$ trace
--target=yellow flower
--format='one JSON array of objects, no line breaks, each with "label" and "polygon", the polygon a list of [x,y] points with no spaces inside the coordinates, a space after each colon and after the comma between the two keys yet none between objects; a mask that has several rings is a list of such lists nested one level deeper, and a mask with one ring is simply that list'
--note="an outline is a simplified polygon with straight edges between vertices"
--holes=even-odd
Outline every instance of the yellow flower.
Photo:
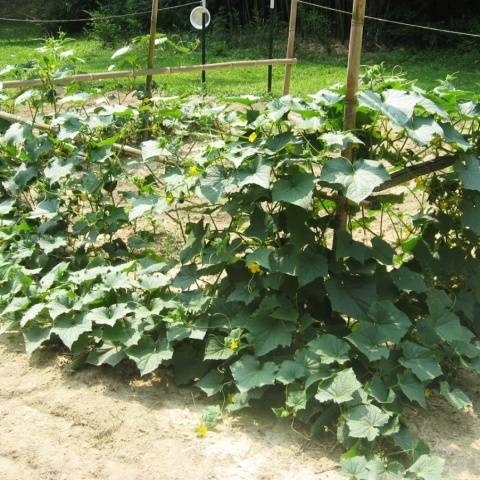
[{"label": "yellow flower", "polygon": [[255,131],[251,133],[248,138],[249,142],[251,143],[255,142],[255,141],[257,138],[257,134]]},{"label": "yellow flower", "polygon": [[236,400],[235,399],[236,394],[232,392],[226,395],[226,399],[227,403],[232,403]]},{"label": "yellow flower", "polygon": [[234,339],[232,339],[229,344],[230,349],[233,350],[237,350],[239,348],[239,344],[238,340]]},{"label": "yellow flower", "polygon": [[425,388],[424,393],[426,399],[427,397],[427,400],[430,396],[431,398],[432,393],[433,393],[431,389],[427,388]]},{"label": "yellow flower", "polygon": [[206,425],[202,423],[196,428],[196,430],[197,436],[201,438],[205,437],[208,431],[208,429]]},{"label": "yellow flower", "polygon": [[252,274],[255,274],[260,272],[261,271],[261,267],[260,266],[258,263],[254,262],[247,265],[247,267]]},{"label": "yellow flower", "polygon": [[173,203],[175,199],[174,195],[170,192],[167,192],[166,195],[166,201],[168,204],[172,204]]},{"label": "yellow flower", "polygon": [[188,170],[188,175],[194,177],[192,176],[197,176],[199,173],[199,169],[195,166],[191,166]]},{"label": "yellow flower", "polygon": [[88,194],[86,193],[82,193],[79,195],[80,199],[80,200],[84,201],[88,201]]}]

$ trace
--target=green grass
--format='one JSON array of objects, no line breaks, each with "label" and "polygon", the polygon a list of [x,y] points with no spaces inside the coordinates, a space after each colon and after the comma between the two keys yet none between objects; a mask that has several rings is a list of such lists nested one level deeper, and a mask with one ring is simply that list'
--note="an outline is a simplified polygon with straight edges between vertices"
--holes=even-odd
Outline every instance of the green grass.
[{"label": "green grass", "polygon": [[[451,74],[457,74],[456,85],[460,88],[471,90],[478,90],[480,83],[480,59],[477,53],[453,50],[443,51],[420,50],[415,52],[403,49],[396,49],[364,53],[362,63],[366,65],[372,65],[384,62],[387,69],[401,70],[406,73],[408,78],[418,80],[419,85],[426,88],[432,87],[440,80]],[[291,94],[303,95],[311,93],[345,79],[347,59],[345,54],[326,54],[320,46],[299,44],[297,51],[298,65],[293,67]],[[207,72],[207,93],[212,94],[263,94],[266,90],[267,68],[243,68],[211,72]],[[6,65],[26,62],[32,57],[34,49],[41,45],[42,32],[34,27],[0,23],[0,69]],[[238,42],[239,47],[233,49],[220,41],[208,42],[208,59],[210,63],[241,59],[266,58],[260,38],[244,36]],[[82,37],[72,40],[71,48],[75,49],[77,55],[85,59],[86,63],[80,70],[87,72],[105,71],[110,64],[110,56],[116,48],[103,46],[97,41]],[[156,80],[166,94],[192,94],[201,92],[200,74],[189,74],[157,76]],[[181,56],[158,54],[157,66],[187,65],[200,63],[199,51],[191,54]],[[274,94],[281,94],[284,66],[274,67]],[[277,42],[275,56],[279,57],[284,56],[285,47],[284,40]]]}]

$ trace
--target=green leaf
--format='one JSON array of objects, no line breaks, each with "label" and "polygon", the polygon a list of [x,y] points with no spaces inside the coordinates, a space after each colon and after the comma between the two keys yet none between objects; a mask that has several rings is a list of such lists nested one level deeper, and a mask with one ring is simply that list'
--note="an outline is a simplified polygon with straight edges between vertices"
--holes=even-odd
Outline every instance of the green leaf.
[{"label": "green leaf", "polygon": [[415,401],[424,408],[427,408],[427,404],[425,398],[425,385],[417,380],[409,371],[408,371],[398,376],[398,382],[401,390],[410,401]]},{"label": "green leaf", "polygon": [[267,362],[262,364],[254,357],[250,355],[246,355],[229,367],[231,371],[237,387],[241,393],[247,392],[251,389],[274,384],[278,366],[272,362]]},{"label": "green leaf", "polygon": [[369,250],[363,243],[353,240],[352,236],[346,232],[342,231],[337,231],[337,241],[335,254],[337,259],[341,259],[350,257],[355,259],[359,262],[363,264],[370,254]]},{"label": "green leaf", "polygon": [[116,304],[109,307],[101,307],[95,308],[91,310],[87,313],[87,317],[89,321],[93,322],[99,325],[105,325],[114,326],[119,320],[123,319],[133,311],[124,303],[123,304]]},{"label": "green leaf", "polygon": [[295,380],[303,378],[308,375],[308,371],[304,365],[298,362],[290,360],[284,360],[281,365],[277,375],[277,380],[283,384],[286,385],[293,383]]},{"label": "green leaf", "polygon": [[70,175],[75,169],[79,162],[79,160],[76,156],[65,160],[58,158],[54,158],[50,165],[44,170],[44,174],[47,179],[49,179],[50,183],[55,183],[64,178]]},{"label": "green leaf", "polygon": [[212,203],[216,203],[221,199],[224,194],[229,192],[233,184],[233,181],[230,175],[225,168],[215,166],[207,168],[204,176],[200,179],[199,191],[202,196]]},{"label": "green leaf", "polygon": [[348,186],[347,186],[345,194],[347,198],[355,202],[359,203],[370,195],[374,190],[378,186],[390,179],[390,176],[383,165],[377,161],[369,160],[360,160],[353,163],[354,171],[352,180]]},{"label": "green leaf", "polygon": [[159,157],[170,157],[170,152],[164,148],[160,146],[159,142],[156,140],[150,140],[142,143],[141,146],[142,157],[144,161],[148,161],[154,159],[159,159]]},{"label": "green leaf", "polygon": [[383,358],[387,359],[390,354],[390,350],[385,345],[385,341],[384,337],[377,326],[368,322],[360,322],[356,327],[356,329],[349,335],[346,338],[372,362],[377,361]]},{"label": "green leaf", "polygon": [[326,286],[328,297],[334,311],[347,315],[355,319],[368,321],[369,318],[367,313],[370,306],[376,298],[375,286],[370,279],[353,277],[333,277],[326,281]]},{"label": "green leaf", "polygon": [[142,376],[146,375],[156,370],[163,361],[170,360],[173,355],[173,351],[165,339],[159,340],[155,342],[151,337],[143,337],[138,344],[127,349],[126,354],[130,359],[134,360]]},{"label": "green leaf", "polygon": [[350,347],[347,342],[331,334],[325,334],[311,341],[307,344],[308,349],[321,357],[322,363],[327,364],[331,364],[335,362],[343,364],[349,360]]},{"label": "green leaf", "polygon": [[292,334],[295,329],[295,325],[289,322],[285,322],[274,318],[264,317],[259,318],[255,317],[247,325],[248,330],[250,331],[249,340],[254,346],[257,356],[262,356],[270,352],[280,346],[289,346],[292,341]]},{"label": "green leaf", "polygon": [[211,336],[207,338],[204,356],[204,360],[225,360],[229,358],[235,354],[233,350],[226,346],[223,337]]},{"label": "green leaf", "polygon": [[340,460],[341,470],[344,475],[354,479],[364,479],[368,478],[367,461],[364,456],[354,456],[356,457],[345,459]]},{"label": "green leaf", "polygon": [[331,400],[340,404],[349,401],[353,399],[353,394],[361,388],[361,384],[357,379],[353,369],[349,368],[341,371],[332,379],[327,380],[319,384],[318,390],[315,397],[321,403],[330,401]]},{"label": "green leaf", "polygon": [[295,143],[296,140],[294,134],[287,132],[276,135],[270,136],[264,145],[264,148],[274,153],[278,153],[290,144]]},{"label": "green leaf", "polygon": [[344,150],[348,148],[352,144],[358,145],[364,143],[357,137],[352,133],[350,132],[342,133],[344,132],[329,132],[321,135],[320,138],[325,144],[326,148],[330,150]]},{"label": "green leaf", "polygon": [[471,190],[480,191],[480,164],[479,159],[472,155],[465,155],[465,165],[459,161],[456,163],[454,167],[462,183],[464,189]]},{"label": "green leaf", "polygon": [[442,139],[444,135],[442,127],[432,118],[416,117],[410,121],[406,127],[406,130],[410,138],[412,138],[418,145],[423,146],[427,146],[431,144],[435,137],[440,136]]},{"label": "green leaf", "polygon": [[97,349],[91,351],[87,357],[86,362],[95,366],[100,366],[105,364],[109,365],[113,367],[117,366],[126,356],[125,352],[119,347],[113,346],[111,347],[104,347]]},{"label": "green leaf", "polygon": [[283,202],[293,204],[305,209],[310,209],[314,187],[314,178],[312,175],[304,173],[297,173],[290,177],[279,180],[274,184],[272,191],[272,200],[275,202]]},{"label": "green leaf", "polygon": [[13,209],[16,202],[16,200],[14,199],[7,199],[0,202],[0,215],[6,215],[10,213]]},{"label": "green leaf", "polygon": [[421,455],[418,459],[407,471],[408,472],[416,474],[420,479],[425,480],[441,480],[443,472],[444,466],[445,461],[441,458],[436,456],[428,455]]},{"label": "green leaf", "polygon": [[33,326],[23,331],[23,336],[26,348],[26,352],[29,354],[33,353],[36,350],[46,341],[50,339],[51,333],[51,327],[43,327]]},{"label": "green leaf", "polygon": [[393,258],[395,254],[395,250],[391,247],[389,243],[388,243],[380,237],[374,237],[372,240],[372,256],[381,262],[386,265],[393,265]]},{"label": "green leaf", "polygon": [[370,195],[375,189],[375,188],[391,178],[383,165],[377,161],[371,160],[358,160],[352,165],[350,161],[344,158],[335,158],[327,160],[323,168],[320,176],[320,180],[325,183],[342,187],[341,190],[347,198],[357,203],[359,203]]},{"label": "green leaf", "polygon": [[399,268],[391,271],[391,275],[393,281],[399,289],[407,291],[412,291],[418,293],[424,293],[428,290],[422,275],[416,272],[415,272],[404,266],[402,266]]},{"label": "green leaf", "polygon": [[307,403],[307,394],[306,390],[289,390],[287,396],[285,404],[287,407],[295,412],[306,409]]},{"label": "green leaf", "polygon": [[235,179],[238,186],[240,188],[244,186],[254,184],[266,189],[270,189],[270,180],[272,168],[270,164],[266,162],[261,159],[259,159],[250,166],[248,167],[242,167],[242,169],[238,170],[235,176]]},{"label": "green leaf", "polygon": [[212,370],[199,381],[196,384],[196,386],[206,393],[208,397],[209,397],[221,392],[225,383],[225,379],[224,375],[217,370]]},{"label": "green leaf", "polygon": [[384,341],[386,341],[398,344],[408,331],[411,326],[409,318],[390,301],[385,300],[373,303],[370,308],[368,313],[380,332]]},{"label": "green leaf", "polygon": [[402,356],[399,361],[404,367],[409,369],[422,381],[427,381],[435,379],[442,374],[442,370],[435,357],[435,354],[430,350],[415,343],[408,341],[402,343],[403,358]]},{"label": "green leaf", "polygon": [[451,390],[447,382],[440,382],[440,393],[452,406],[458,410],[462,410],[467,407],[472,406],[472,402],[466,394],[461,390],[457,388]]},{"label": "green leaf", "polygon": [[47,308],[47,305],[43,303],[39,303],[35,304],[31,307],[25,312],[23,314],[20,323],[20,325],[23,329],[28,322],[37,318],[41,312]]},{"label": "green leaf", "polygon": [[66,316],[62,318],[55,319],[51,333],[56,334],[67,347],[71,349],[73,345],[83,333],[88,332],[92,330],[92,323],[85,313],[83,313],[73,316]]},{"label": "green leaf", "polygon": [[30,213],[29,218],[35,219],[43,217],[47,219],[51,219],[56,217],[59,204],[57,199],[50,199],[42,201],[38,204],[34,210]]},{"label": "green leaf", "polygon": [[348,411],[345,416],[346,420],[351,436],[355,438],[365,438],[370,441],[373,441],[380,433],[380,427],[386,425],[390,417],[390,415],[374,405],[360,405]]}]

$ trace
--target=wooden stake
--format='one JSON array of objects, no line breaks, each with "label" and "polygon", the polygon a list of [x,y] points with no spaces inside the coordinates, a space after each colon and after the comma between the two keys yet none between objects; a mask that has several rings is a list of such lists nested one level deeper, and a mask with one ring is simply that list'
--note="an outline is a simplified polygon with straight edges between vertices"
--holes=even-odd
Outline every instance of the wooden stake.
[{"label": "wooden stake", "polygon": [[[152,7],[150,29],[149,47],[147,69],[154,69],[155,53],[155,44],[157,29],[157,20],[158,16],[159,0],[152,0]],[[146,80],[146,96],[150,99],[152,95],[153,75],[147,75]]]},{"label": "wooden stake", "polygon": [[[66,85],[74,83],[78,83],[102,80],[108,80],[124,78],[132,78],[141,77],[149,75],[153,76],[158,75],[186,73],[202,71],[228,69],[248,67],[264,67],[270,65],[292,65],[297,63],[297,59],[293,58],[288,58],[284,59],[270,59],[237,61],[199,65],[168,67],[160,67],[152,69],[104,72],[75,75],[51,80],[52,85]],[[9,81],[5,81],[2,85],[3,89],[20,89],[34,87],[44,85],[41,79],[32,79],[31,80]]]},{"label": "wooden stake", "polygon": [[[365,16],[366,4],[366,0],[354,0],[351,25],[348,62],[347,83],[347,90],[345,102],[344,123],[344,130],[349,131],[354,129],[356,125],[357,102],[357,98],[363,37],[363,31]],[[338,203],[337,212],[337,230],[344,231],[347,229],[348,217],[346,198],[342,197]],[[353,162],[353,151],[351,145],[341,154],[349,160]],[[336,235],[334,241],[334,247],[336,244]]]},{"label": "wooden stake", "polygon": [[[297,20],[298,4],[298,0],[291,0],[290,17],[289,28],[289,32],[286,58],[293,58],[294,54],[295,43],[296,29]],[[290,90],[291,74],[292,68],[292,64],[287,64],[285,72],[284,85],[283,94],[288,95]]]},{"label": "wooden stake", "polygon": [[[366,0],[354,0],[351,29],[350,38],[348,62],[347,85],[347,90],[345,103],[344,124],[344,130],[346,131],[354,129],[356,125],[357,97],[359,82],[360,65],[361,59],[363,36],[363,32],[366,4]],[[349,154],[351,158],[351,149]]]}]

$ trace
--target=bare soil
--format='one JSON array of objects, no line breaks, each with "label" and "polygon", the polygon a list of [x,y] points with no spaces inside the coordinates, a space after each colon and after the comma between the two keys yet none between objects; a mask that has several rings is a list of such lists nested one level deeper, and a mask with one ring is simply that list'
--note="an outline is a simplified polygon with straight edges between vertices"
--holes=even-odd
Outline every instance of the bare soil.
[{"label": "bare soil", "polygon": [[[229,418],[204,438],[198,438],[195,433],[205,403],[198,391],[173,387],[168,376],[163,374],[145,380],[134,376],[123,369],[91,368],[74,373],[69,366],[70,359],[51,349],[44,349],[29,357],[23,353],[23,344],[15,337],[0,339],[0,480],[143,480],[147,478],[154,480],[341,480],[337,463],[340,453],[332,438],[320,441],[312,441],[286,423],[278,421],[266,411],[251,410],[235,418]],[[462,380],[476,405],[471,412],[456,412],[440,398],[432,398],[430,411],[422,412],[412,407],[408,415],[413,428],[430,444],[434,452],[447,459],[446,478],[454,480],[480,480],[480,420],[477,413],[480,406],[480,387],[468,378]]]}]

